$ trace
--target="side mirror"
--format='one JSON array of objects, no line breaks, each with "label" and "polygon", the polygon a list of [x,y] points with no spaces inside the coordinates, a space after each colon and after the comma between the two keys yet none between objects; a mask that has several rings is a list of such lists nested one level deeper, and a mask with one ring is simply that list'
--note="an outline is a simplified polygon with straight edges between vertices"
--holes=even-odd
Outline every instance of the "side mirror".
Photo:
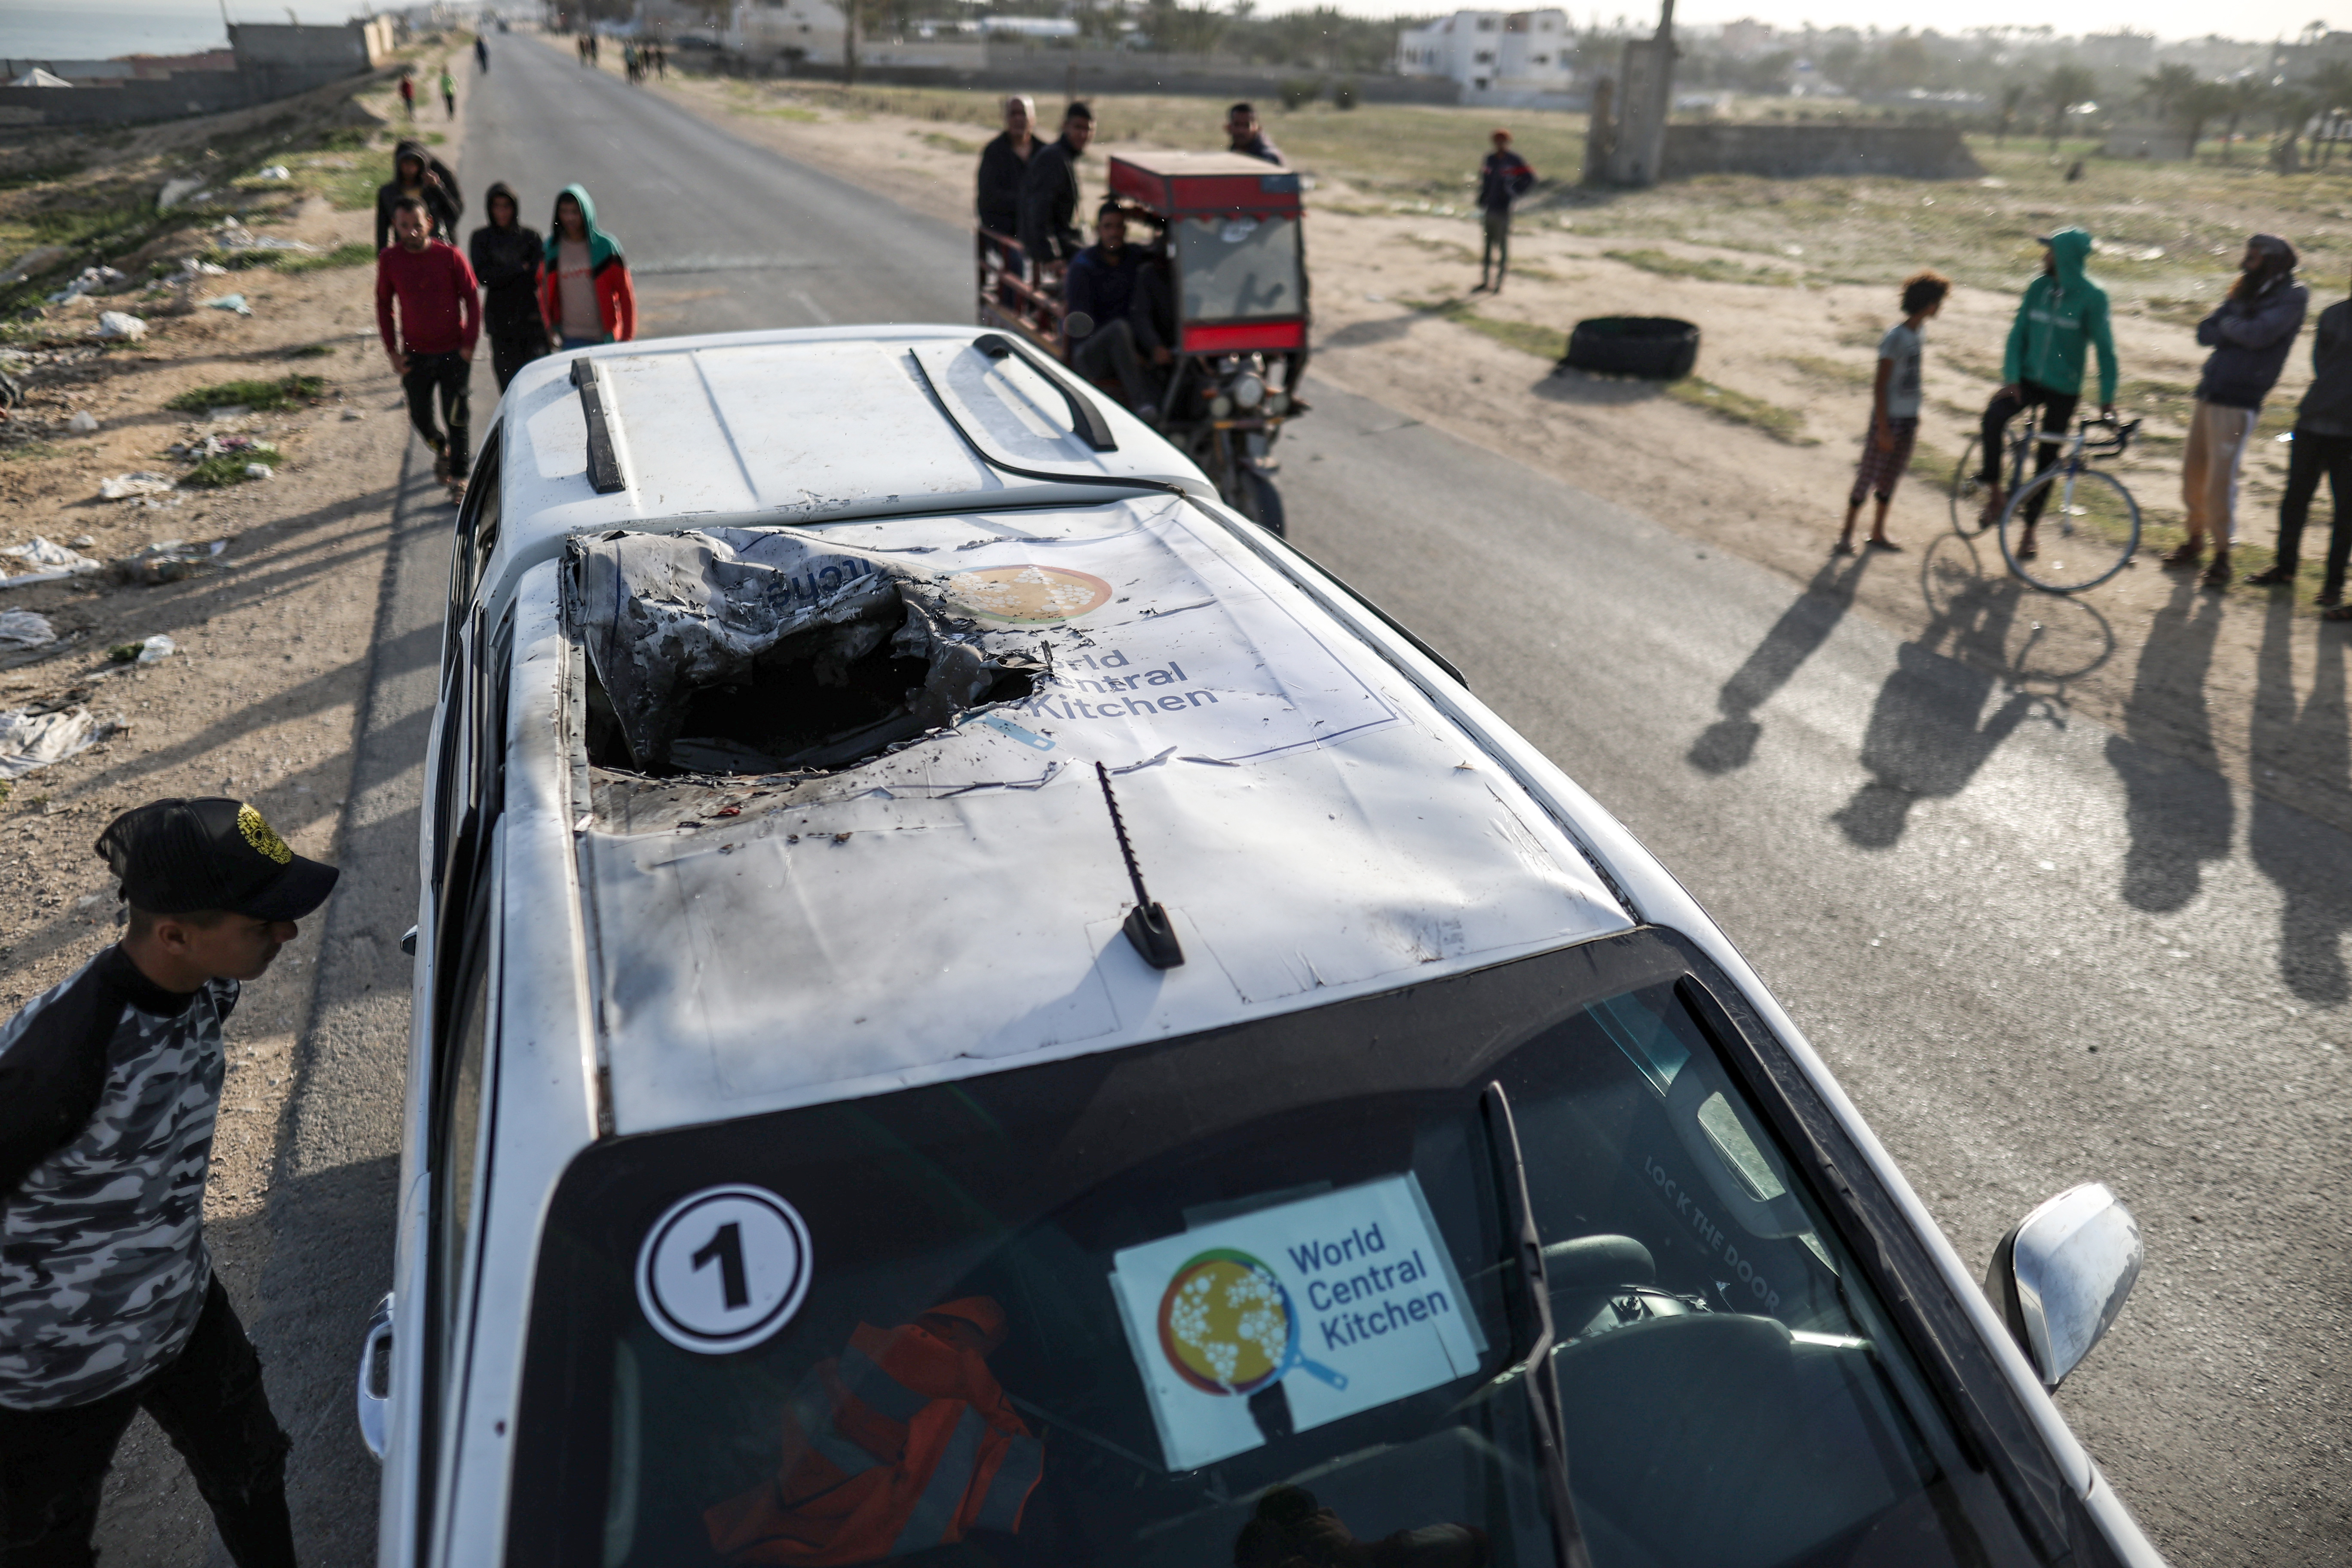
[{"label": "side mirror", "polygon": [[1984,1281],[1986,1292],[2048,1389],[2053,1390],[2097,1343],[2119,1314],[2142,1267],[2143,1249],[2138,1227],[2131,1214],[2105,1184],[2092,1183],[2072,1188],[2042,1203],[2003,1237],[1995,1250]]}]

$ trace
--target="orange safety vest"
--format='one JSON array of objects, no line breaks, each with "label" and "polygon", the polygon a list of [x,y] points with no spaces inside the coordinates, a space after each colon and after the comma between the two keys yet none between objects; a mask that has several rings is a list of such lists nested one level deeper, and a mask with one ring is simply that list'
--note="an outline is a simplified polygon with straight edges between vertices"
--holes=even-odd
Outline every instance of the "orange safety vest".
[{"label": "orange safety vest", "polygon": [[984,1359],[1005,1337],[1005,1314],[993,1299],[976,1297],[951,1301],[924,1312],[916,1323],[885,1330],[860,1323],[845,1352],[814,1366],[787,1401],[782,1461],[775,1480],[709,1508],[703,1517],[714,1550],[732,1563],[811,1568],[868,1563],[961,1540],[971,1531],[1017,1531],[1027,1500],[1042,1477],[1044,1448],[1010,1405]]}]

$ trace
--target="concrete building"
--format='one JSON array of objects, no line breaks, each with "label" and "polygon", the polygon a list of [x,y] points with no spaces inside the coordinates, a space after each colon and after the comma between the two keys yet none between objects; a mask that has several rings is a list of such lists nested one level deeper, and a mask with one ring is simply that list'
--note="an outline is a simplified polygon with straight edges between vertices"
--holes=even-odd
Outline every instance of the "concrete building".
[{"label": "concrete building", "polygon": [[1464,102],[1506,102],[1568,93],[1573,84],[1574,39],[1564,10],[1548,9],[1520,12],[1460,11],[1422,27],[1404,29],[1399,35],[1397,67],[1400,76],[1450,79],[1462,86]]},{"label": "concrete building", "polygon": [[805,60],[837,65],[845,57],[847,21],[842,8],[827,0],[736,0],[722,42],[728,49],[759,65]]}]

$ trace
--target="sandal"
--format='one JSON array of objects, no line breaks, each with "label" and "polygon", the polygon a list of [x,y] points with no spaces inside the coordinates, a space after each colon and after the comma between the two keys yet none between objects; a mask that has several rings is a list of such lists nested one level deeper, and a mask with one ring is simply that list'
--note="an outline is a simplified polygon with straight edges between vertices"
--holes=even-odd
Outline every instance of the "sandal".
[{"label": "sandal", "polygon": [[2226,590],[2231,584],[2231,575],[2229,566],[2229,551],[2223,550],[2215,553],[2210,563],[2200,577],[2200,586],[2208,590],[2218,591]]},{"label": "sandal", "polygon": [[1887,539],[1873,537],[1865,541],[1866,547],[1873,550],[1892,552],[1900,552],[1906,548],[1899,543]]},{"label": "sandal", "polygon": [[2352,605],[2339,605],[2323,611],[2320,618],[2325,621],[2333,622],[2352,622]]},{"label": "sandal", "polygon": [[2295,579],[2295,568],[2283,564],[2275,564],[2270,568],[2246,575],[2243,581],[2247,585],[2264,586],[2290,585]]},{"label": "sandal", "polygon": [[2168,570],[2184,570],[2195,568],[2202,561],[2203,552],[2201,542],[2190,541],[2159,557],[2161,565]]},{"label": "sandal", "polygon": [[1841,539],[1832,547],[1832,556],[1853,556],[1855,552],[1855,548],[1850,540]]},{"label": "sandal", "polygon": [[2038,547],[2032,533],[2023,535],[2013,552],[2016,560],[2024,561],[2035,559],[2038,555]]}]

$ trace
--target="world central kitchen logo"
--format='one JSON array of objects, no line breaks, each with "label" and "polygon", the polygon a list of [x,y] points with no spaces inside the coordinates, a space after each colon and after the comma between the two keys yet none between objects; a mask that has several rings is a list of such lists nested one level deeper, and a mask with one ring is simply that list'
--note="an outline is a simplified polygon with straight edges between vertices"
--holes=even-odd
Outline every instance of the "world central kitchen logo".
[{"label": "world central kitchen logo", "polygon": [[1347,1351],[1455,1312],[1447,1290],[1430,1287],[1431,1272],[1418,1247],[1395,1257],[1378,1222],[1330,1240],[1312,1239],[1285,1248],[1312,1315],[1303,1322],[1291,1291],[1275,1268],[1248,1252],[1217,1247],[1191,1257],[1174,1271],[1161,1297],[1157,1323],[1161,1349],[1172,1369],[1192,1387],[1209,1394],[1247,1395],[1282,1378],[1295,1367],[1340,1390],[1348,1386],[1348,1377],[1312,1357]]}]

